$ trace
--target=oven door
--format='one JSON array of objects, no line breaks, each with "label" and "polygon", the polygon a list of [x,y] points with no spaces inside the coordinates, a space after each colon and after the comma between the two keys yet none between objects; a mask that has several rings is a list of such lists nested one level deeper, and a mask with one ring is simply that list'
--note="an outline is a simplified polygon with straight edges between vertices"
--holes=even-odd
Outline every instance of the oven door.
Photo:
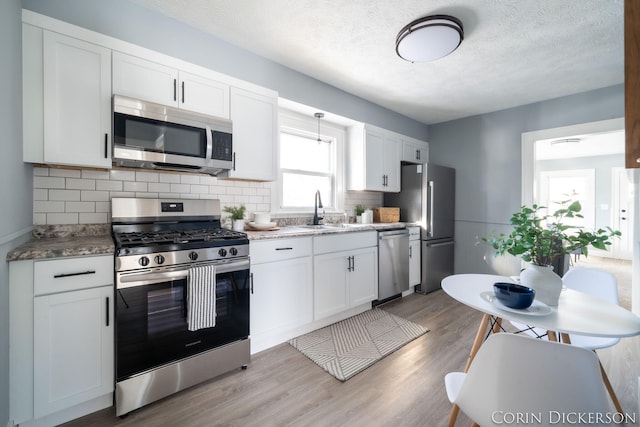
[{"label": "oven door", "polygon": [[216,326],[189,332],[187,321],[187,281],[189,266],[158,268],[137,272],[116,272],[116,381],[120,381],[169,363],[186,358],[228,343],[247,338],[249,334],[249,259],[242,259],[216,264]]}]

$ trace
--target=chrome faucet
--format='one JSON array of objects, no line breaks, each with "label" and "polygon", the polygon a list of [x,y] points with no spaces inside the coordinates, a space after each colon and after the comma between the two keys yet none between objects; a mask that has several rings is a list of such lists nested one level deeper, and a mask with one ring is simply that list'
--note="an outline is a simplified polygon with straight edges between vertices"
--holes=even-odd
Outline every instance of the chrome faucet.
[{"label": "chrome faucet", "polygon": [[317,190],[315,194],[314,201],[314,208],[313,225],[319,225],[319,220],[321,220],[324,218],[318,216],[318,208],[323,208],[319,190]]}]

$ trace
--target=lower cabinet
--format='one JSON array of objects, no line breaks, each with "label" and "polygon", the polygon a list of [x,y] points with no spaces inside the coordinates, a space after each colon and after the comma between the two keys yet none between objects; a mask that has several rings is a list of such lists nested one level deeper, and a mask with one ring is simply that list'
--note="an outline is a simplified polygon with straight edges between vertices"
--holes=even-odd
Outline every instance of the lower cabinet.
[{"label": "lower cabinet", "polygon": [[318,255],[314,257],[315,267],[314,284],[314,307],[315,319],[318,320],[348,309],[355,306],[369,302],[377,298],[377,247],[368,248]]},{"label": "lower cabinet", "polygon": [[314,239],[314,319],[319,320],[377,299],[378,280],[377,251],[377,232],[373,231],[349,233],[335,235],[319,236]]},{"label": "lower cabinet", "polygon": [[10,325],[9,378],[9,407],[10,423],[44,426],[57,425],[113,405],[114,367],[113,255],[101,255],[41,260],[14,261],[9,264]]},{"label": "lower cabinet", "polygon": [[251,278],[250,327],[252,354],[294,337],[298,326],[307,324],[313,320],[313,263],[311,255],[311,238],[294,238],[251,242],[250,250],[252,255]]},{"label": "lower cabinet", "polygon": [[75,405],[111,392],[113,388],[114,375],[113,345],[113,285],[96,288],[35,297],[34,302],[34,389],[34,417],[38,418]]}]

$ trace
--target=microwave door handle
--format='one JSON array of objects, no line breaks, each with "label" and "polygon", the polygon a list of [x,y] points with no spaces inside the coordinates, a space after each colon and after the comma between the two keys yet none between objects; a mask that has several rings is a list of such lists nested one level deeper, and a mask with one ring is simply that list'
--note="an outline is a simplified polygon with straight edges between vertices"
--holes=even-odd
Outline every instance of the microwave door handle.
[{"label": "microwave door handle", "polygon": [[212,157],[213,151],[213,133],[212,129],[208,126],[205,126],[206,136],[206,147],[205,160],[209,161]]}]

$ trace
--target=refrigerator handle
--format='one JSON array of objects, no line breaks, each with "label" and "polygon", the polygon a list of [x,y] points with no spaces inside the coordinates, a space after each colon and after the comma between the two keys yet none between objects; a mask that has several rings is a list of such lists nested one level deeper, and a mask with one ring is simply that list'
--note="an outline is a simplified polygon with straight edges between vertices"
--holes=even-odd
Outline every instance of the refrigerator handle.
[{"label": "refrigerator handle", "polygon": [[428,206],[429,213],[429,217],[427,234],[430,238],[433,236],[434,214],[434,194],[435,188],[434,181],[428,181],[429,199],[429,208]]}]

